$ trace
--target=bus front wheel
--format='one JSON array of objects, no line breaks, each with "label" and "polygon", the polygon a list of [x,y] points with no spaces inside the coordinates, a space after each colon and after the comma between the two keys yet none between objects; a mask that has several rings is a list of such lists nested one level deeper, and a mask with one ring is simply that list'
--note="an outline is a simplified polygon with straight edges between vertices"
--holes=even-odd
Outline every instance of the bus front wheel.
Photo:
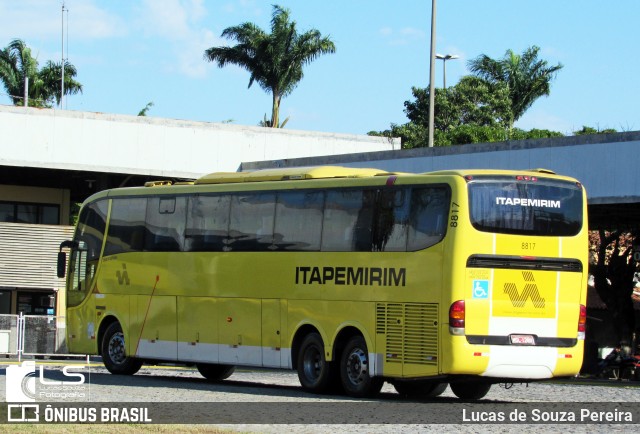
[{"label": "bus front wheel", "polygon": [[344,390],[349,395],[355,397],[363,397],[372,396],[376,394],[381,390],[383,383],[382,378],[371,376],[369,356],[365,340],[362,336],[354,336],[348,342],[344,348],[340,362],[340,374]]},{"label": "bus front wheel", "polygon": [[297,364],[298,377],[301,384],[304,389],[315,393],[321,393],[328,392],[331,388],[333,380],[333,374],[334,364],[327,361],[325,357],[323,340],[318,333],[310,333],[303,340],[298,353]]},{"label": "bus front wheel", "polygon": [[222,381],[228,378],[234,373],[235,369],[235,365],[208,364],[201,363],[197,363],[196,366],[201,375],[208,380],[213,382],[217,382]]},{"label": "bus front wheel", "polygon": [[458,398],[462,399],[473,400],[477,400],[483,398],[489,391],[491,387],[491,383],[479,382],[460,382],[458,383],[451,383],[450,386],[452,391]]},{"label": "bus front wheel", "polygon": [[117,322],[114,322],[107,327],[103,336],[101,348],[101,354],[105,367],[110,373],[118,375],[133,375],[141,368],[142,364],[141,360],[127,356],[124,336],[121,325]]}]

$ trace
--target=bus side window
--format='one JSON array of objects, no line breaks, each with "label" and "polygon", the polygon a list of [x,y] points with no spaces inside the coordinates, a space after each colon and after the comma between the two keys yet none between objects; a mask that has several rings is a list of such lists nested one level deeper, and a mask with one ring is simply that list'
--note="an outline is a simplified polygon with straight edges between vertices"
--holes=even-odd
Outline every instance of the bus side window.
[{"label": "bus side window", "polygon": [[108,207],[108,202],[104,199],[86,206],[81,212],[75,236],[77,243],[77,247],[72,252],[70,270],[70,277],[71,287],[67,294],[68,300],[68,305],[73,306],[78,305],[84,298],[89,289],[96,271],[103,240],[106,223],[106,218]]},{"label": "bus side window", "polygon": [[136,251],[142,251],[145,244],[145,236],[146,228],[145,219],[147,204],[147,198],[114,198],[112,204],[111,216],[108,230],[107,241],[104,255],[107,256],[115,254]]},{"label": "bus side window", "polygon": [[230,195],[196,195],[190,197],[187,216],[187,223],[185,233],[185,251],[224,251],[227,244],[228,237],[229,219]]},{"label": "bus side window", "polygon": [[275,193],[256,193],[254,194],[237,194],[232,196],[231,201],[231,206],[228,247],[234,251],[264,251],[269,249],[273,243],[273,237],[275,206]]},{"label": "bus side window", "polygon": [[447,186],[430,186],[423,188],[414,188],[411,197],[410,225],[408,235],[407,250],[412,251],[424,249],[436,244],[440,242],[446,234],[447,222],[450,200],[450,188]]},{"label": "bus side window", "polygon": [[344,190],[328,190],[326,199],[323,222],[322,245],[322,251],[372,251],[372,232],[376,190]]},{"label": "bus side window", "polygon": [[145,251],[155,251],[176,252],[181,250],[183,244],[186,220],[186,197],[164,197],[153,197],[148,199],[146,216],[147,234],[145,241]]},{"label": "bus side window", "polygon": [[373,246],[375,251],[406,251],[407,239],[407,229],[409,221],[409,214],[410,204],[409,195],[410,191],[407,187],[402,189],[382,190],[380,196],[379,204],[377,210]]},{"label": "bus side window", "polygon": [[278,192],[277,198],[274,237],[274,248],[278,250],[309,251],[319,251],[322,228],[322,223],[324,199],[324,193],[320,191],[309,192],[301,191]]},{"label": "bus side window", "polygon": [[88,261],[97,261],[101,251],[105,228],[106,228],[106,218],[108,207],[108,201],[104,200],[100,200],[87,206],[83,211],[80,217],[76,236],[78,240],[86,242],[86,253]]}]

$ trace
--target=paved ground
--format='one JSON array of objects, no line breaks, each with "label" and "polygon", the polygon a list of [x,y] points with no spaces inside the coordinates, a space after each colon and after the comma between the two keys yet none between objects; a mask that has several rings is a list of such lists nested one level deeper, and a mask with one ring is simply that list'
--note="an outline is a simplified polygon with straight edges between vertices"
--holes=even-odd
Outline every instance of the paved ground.
[{"label": "paved ground", "polygon": [[[473,422],[482,417],[498,417],[501,412],[507,420],[514,409],[527,412],[527,417],[532,417],[531,411],[539,408],[542,417],[562,417],[561,412],[579,414],[580,409],[613,411],[617,406],[628,410],[629,404],[640,409],[640,382],[574,379],[551,383],[516,384],[511,387],[495,384],[481,404],[463,403],[448,389],[437,399],[426,402],[408,401],[400,398],[391,385],[385,384],[380,396],[373,400],[354,400],[341,396],[318,396],[301,391],[295,372],[266,370],[239,370],[225,382],[218,384],[207,383],[196,370],[165,367],[145,367],[135,376],[115,376],[110,374],[99,364],[93,364],[89,369],[75,372],[85,372],[87,380],[86,397],[57,400],[63,402],[101,402],[156,403],[156,408],[169,409],[176,405],[184,411],[202,408],[206,412],[218,410],[238,414],[240,423],[217,425],[243,432],[296,432],[313,433],[333,431],[344,432],[515,432],[534,429],[549,432],[577,431],[581,432],[604,431],[636,432],[639,420],[634,420],[635,426],[615,424],[595,425],[574,424],[570,425],[511,425],[496,423],[483,424],[465,423],[463,419]],[[353,415],[354,424],[338,425],[322,423],[322,417],[319,424],[277,424],[277,412],[282,412],[282,420],[289,420],[292,414],[308,414],[312,421],[320,412],[336,412],[339,422],[347,415]],[[393,423],[371,423],[402,418],[403,412],[441,415],[449,412],[454,423],[444,425]],[[45,379],[67,381],[75,378],[65,377],[61,370],[66,361],[52,364],[46,361],[38,361],[38,366],[43,366]],[[263,411],[268,424],[244,424],[241,417],[251,418],[247,411]],[[6,371],[0,362],[0,390],[6,389]],[[633,417],[640,417],[637,410]]]}]

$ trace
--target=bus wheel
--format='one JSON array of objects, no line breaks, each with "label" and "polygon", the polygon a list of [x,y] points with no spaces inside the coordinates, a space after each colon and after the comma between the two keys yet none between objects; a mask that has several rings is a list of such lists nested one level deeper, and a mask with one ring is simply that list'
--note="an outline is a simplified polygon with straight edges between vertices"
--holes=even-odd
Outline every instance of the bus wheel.
[{"label": "bus wheel", "polygon": [[333,376],[332,371],[334,367],[332,363],[326,361],[324,353],[324,345],[321,336],[317,333],[310,333],[303,340],[298,354],[297,363],[297,368],[299,380],[302,386],[305,390],[317,393],[327,392],[331,388]]},{"label": "bus wheel", "polygon": [[451,389],[456,396],[461,399],[476,400],[483,398],[489,391],[491,387],[491,383],[479,382],[462,382],[458,383],[451,383],[450,385]]},{"label": "bus wheel", "polygon": [[126,348],[124,336],[121,326],[117,321],[108,326],[104,334],[101,347],[101,354],[105,367],[110,373],[118,375],[131,375],[136,373],[142,365],[142,361],[138,359],[130,357],[126,355]]},{"label": "bus wheel", "polygon": [[419,380],[417,381],[398,381],[393,383],[394,387],[399,394],[405,397],[423,399],[434,398],[441,395],[446,389],[448,385],[447,383],[440,383],[432,381],[423,381]]},{"label": "bus wheel", "polygon": [[235,369],[234,365],[213,364],[197,363],[196,366],[201,375],[208,380],[212,382],[218,382],[224,380],[228,378],[234,373]]},{"label": "bus wheel", "polygon": [[353,336],[344,348],[340,362],[340,374],[343,387],[348,396],[361,397],[372,396],[378,393],[382,387],[384,381],[379,377],[372,377],[370,374],[370,365],[369,356],[365,340],[362,336]]}]

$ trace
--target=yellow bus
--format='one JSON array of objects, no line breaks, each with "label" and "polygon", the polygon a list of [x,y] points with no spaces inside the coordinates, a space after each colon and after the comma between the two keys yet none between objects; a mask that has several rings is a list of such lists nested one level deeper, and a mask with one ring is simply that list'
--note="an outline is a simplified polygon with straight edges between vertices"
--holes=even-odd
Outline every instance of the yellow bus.
[{"label": "yellow bus", "polygon": [[392,384],[400,394],[415,397],[438,396],[449,384],[455,395],[466,400],[483,398],[495,382],[524,382],[578,374],[581,366],[585,331],[588,246],[585,191],[578,181],[543,170],[514,171],[472,170],[411,174],[328,166],[211,174],[189,183],[152,182],[143,187],[113,189],[95,194],[83,204],[74,238],[61,246],[57,270],[65,275],[67,246],[71,250],[67,274],[67,344],[72,353],[99,354],[112,374],[135,374],[143,362],[194,365],[207,380],[222,381],[238,366],[296,369],[302,388],[315,393],[334,392],[362,398],[379,392],[384,380]]}]

